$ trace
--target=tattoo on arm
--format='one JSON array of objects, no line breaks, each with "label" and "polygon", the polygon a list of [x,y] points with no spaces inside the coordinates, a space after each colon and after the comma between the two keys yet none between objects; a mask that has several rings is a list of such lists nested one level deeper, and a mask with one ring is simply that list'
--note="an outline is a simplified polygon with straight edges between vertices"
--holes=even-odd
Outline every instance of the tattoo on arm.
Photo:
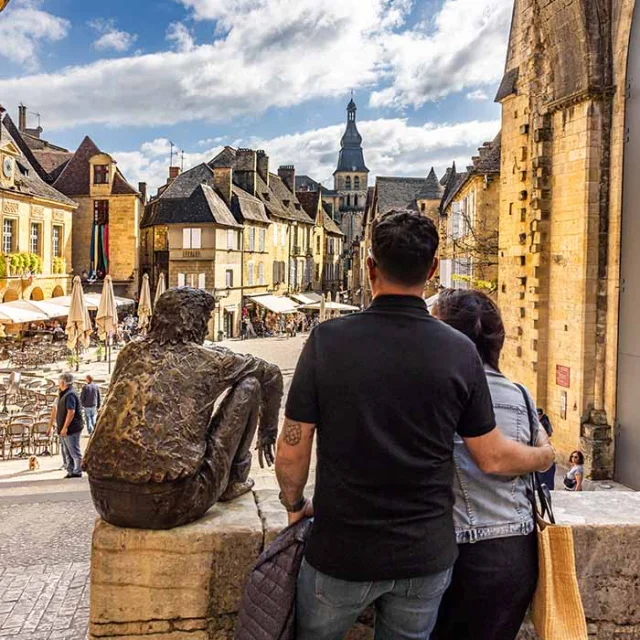
[{"label": "tattoo on arm", "polygon": [[302,437],[302,427],[300,423],[286,421],[284,429],[284,440],[287,445],[292,446],[296,446],[301,443]]}]

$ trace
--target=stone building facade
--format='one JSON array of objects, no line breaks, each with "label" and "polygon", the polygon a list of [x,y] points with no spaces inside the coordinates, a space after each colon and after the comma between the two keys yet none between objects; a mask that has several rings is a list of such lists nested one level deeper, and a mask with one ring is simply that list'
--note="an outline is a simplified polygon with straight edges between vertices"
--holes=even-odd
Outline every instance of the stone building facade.
[{"label": "stone building facade", "polygon": [[501,156],[500,135],[494,141],[485,143],[479,150],[466,172],[459,174],[454,164],[449,171],[440,209],[440,225],[439,271],[437,275],[437,284],[449,288],[476,288],[493,293],[498,287],[499,212],[500,198],[500,168]]},{"label": "stone building facade", "polygon": [[[527,385],[555,425],[554,440],[563,457],[576,447],[585,453],[590,478],[611,478],[614,472],[614,426],[619,420],[618,392],[623,384],[618,361],[623,173],[625,151],[630,152],[625,131],[626,100],[638,92],[638,63],[633,77],[626,72],[640,55],[638,46],[632,56],[629,47],[635,1],[627,0],[515,0],[505,73],[496,99],[502,104],[502,136],[500,200],[499,301],[508,331],[502,366],[506,374]],[[618,455],[640,455],[640,422],[636,421],[627,443],[618,440]],[[617,477],[640,488],[640,474],[629,471]],[[633,144],[640,144],[636,130]]]},{"label": "stone building facade", "polygon": [[[23,299],[41,300],[66,295],[70,287],[69,269],[72,263],[72,230],[77,203],[48,184],[41,178],[37,170],[37,163],[19,129],[0,105],[0,213],[2,236],[0,250],[0,301],[7,302]],[[28,266],[22,257],[29,255]],[[17,264],[20,256],[21,264]]]},{"label": "stone building facade", "polygon": [[143,183],[137,189],[130,185],[118,167],[115,159],[103,152],[87,135],[74,153],[50,143],[42,138],[42,128],[32,129],[27,127],[26,107],[20,106],[19,127],[36,163],[36,168],[41,178],[60,192],[77,202],[79,206],[74,214],[73,241],[73,263],[70,267],[76,275],[86,274],[98,280],[94,287],[99,291],[104,277],[107,273],[112,276],[116,294],[133,297],[138,286],[139,227],[147,189]]},{"label": "stone building facade", "polygon": [[[366,260],[371,248],[371,225],[376,218],[393,210],[412,210],[430,218],[438,227],[440,206],[444,190],[433,168],[432,167],[426,178],[398,177],[377,177],[375,186],[372,191],[367,194],[365,213],[363,217],[363,236],[359,248],[358,264],[361,273],[356,282],[361,283],[360,292],[360,299],[352,298],[355,304],[369,305],[372,298],[370,284],[366,271],[367,269]],[[432,282],[427,285],[426,295],[434,295],[436,284]]]}]

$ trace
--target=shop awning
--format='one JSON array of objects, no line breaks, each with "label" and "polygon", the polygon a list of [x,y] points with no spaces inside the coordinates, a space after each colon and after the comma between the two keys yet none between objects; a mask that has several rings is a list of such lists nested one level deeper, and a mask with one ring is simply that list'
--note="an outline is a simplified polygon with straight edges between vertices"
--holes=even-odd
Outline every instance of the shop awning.
[{"label": "shop awning", "polygon": [[308,305],[318,303],[320,302],[322,296],[320,294],[309,292],[310,293],[298,294],[292,294],[291,298],[304,305]]},{"label": "shop awning", "polygon": [[[325,302],[325,310],[345,312],[356,312],[361,310],[357,307],[340,303],[332,302]],[[299,308],[310,310],[320,310],[320,303],[315,303],[313,304],[305,305]]]},{"label": "shop awning", "polygon": [[20,324],[44,321],[49,320],[49,316],[26,301],[15,301],[13,302],[0,304],[0,322],[7,324]]},{"label": "shop awning", "polygon": [[[85,293],[84,295],[87,306],[90,311],[97,311],[100,300],[100,294],[92,293]],[[71,303],[71,296],[63,296],[50,299],[52,303],[69,308]],[[115,303],[118,308],[135,305],[135,300],[131,299],[114,296]]]},{"label": "shop awning", "polygon": [[296,313],[298,306],[293,300],[283,296],[261,295],[259,296],[249,296],[249,299],[257,304],[274,313]]}]

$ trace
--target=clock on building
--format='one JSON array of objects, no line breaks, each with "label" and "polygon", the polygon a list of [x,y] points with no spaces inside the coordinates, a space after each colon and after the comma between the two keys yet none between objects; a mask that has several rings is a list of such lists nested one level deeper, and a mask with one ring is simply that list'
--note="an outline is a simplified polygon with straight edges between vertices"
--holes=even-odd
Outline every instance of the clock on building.
[{"label": "clock on building", "polygon": [[12,158],[8,157],[5,157],[3,161],[2,168],[3,166],[3,173],[6,178],[11,178],[13,171],[13,162]]}]

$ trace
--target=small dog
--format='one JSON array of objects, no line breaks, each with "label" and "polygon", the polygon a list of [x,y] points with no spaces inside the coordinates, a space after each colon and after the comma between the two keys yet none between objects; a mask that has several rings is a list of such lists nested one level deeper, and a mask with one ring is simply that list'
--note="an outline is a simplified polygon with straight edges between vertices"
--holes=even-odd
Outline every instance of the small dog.
[{"label": "small dog", "polygon": [[39,462],[36,457],[37,456],[30,456],[29,461],[29,471],[34,471],[39,470],[40,467]]}]

